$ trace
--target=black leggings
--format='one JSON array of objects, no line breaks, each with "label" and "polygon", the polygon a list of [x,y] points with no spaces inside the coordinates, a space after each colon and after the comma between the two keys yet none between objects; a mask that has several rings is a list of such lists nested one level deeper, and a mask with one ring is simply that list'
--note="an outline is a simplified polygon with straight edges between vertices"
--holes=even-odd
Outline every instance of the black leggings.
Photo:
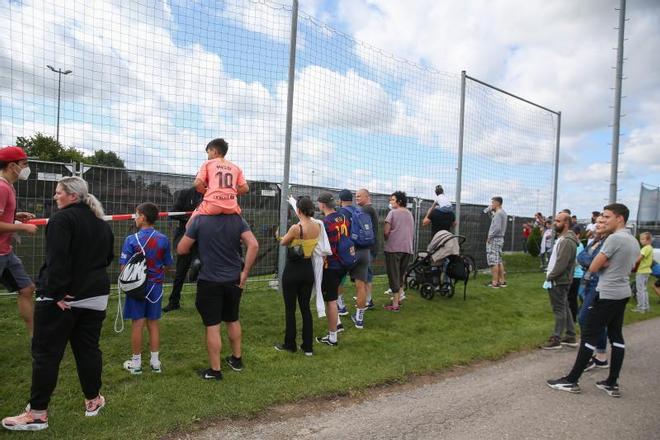
[{"label": "black leggings", "polygon": [[98,396],[101,387],[102,355],[99,345],[99,341],[102,324],[107,312],[78,308],[73,308],[62,311],[53,300],[36,302],[34,317],[34,334],[32,342],[32,382],[30,404],[31,408],[37,410],[43,410],[47,409],[52,394],[56,386],[60,364],[68,341],[75,358],[79,380],[85,397],[89,400]]},{"label": "black leggings", "polygon": [[568,376],[568,381],[577,382],[587,364],[591,358],[603,329],[607,327],[607,333],[612,346],[610,368],[607,382],[610,386],[616,384],[621,370],[625,353],[625,344],[622,331],[625,309],[629,298],[615,300],[599,299],[597,296],[592,305],[588,310],[585,325],[582,331],[580,347],[574,366]]},{"label": "black leggings", "polygon": [[314,282],[314,273],[311,258],[308,258],[296,261],[287,261],[282,280],[283,292],[285,307],[286,324],[284,342],[284,347],[291,350],[297,350],[296,341],[296,300],[300,308],[303,323],[302,330],[302,343],[301,348],[306,352],[312,352],[313,326],[312,316],[310,308],[310,302],[312,290]]}]

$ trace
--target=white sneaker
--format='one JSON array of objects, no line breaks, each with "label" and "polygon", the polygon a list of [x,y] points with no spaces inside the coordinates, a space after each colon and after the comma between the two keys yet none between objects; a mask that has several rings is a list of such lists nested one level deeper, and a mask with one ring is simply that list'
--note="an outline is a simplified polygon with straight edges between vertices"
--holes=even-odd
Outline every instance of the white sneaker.
[{"label": "white sneaker", "polygon": [[399,298],[399,302],[404,301],[402,300],[406,299],[405,291],[401,291],[403,292],[401,293]]},{"label": "white sneaker", "polygon": [[157,362],[150,362],[151,372],[154,373],[160,373],[162,372],[161,367],[161,362],[159,361],[155,361]]},{"label": "white sneaker", "polygon": [[385,296],[386,295],[390,295],[391,297],[392,293],[392,290],[390,289],[386,289],[388,290],[384,291]]},{"label": "white sneaker", "polygon": [[134,375],[138,375],[143,373],[142,372],[141,365],[136,366],[134,365],[132,360],[128,360],[123,363],[123,368],[127,371]]}]

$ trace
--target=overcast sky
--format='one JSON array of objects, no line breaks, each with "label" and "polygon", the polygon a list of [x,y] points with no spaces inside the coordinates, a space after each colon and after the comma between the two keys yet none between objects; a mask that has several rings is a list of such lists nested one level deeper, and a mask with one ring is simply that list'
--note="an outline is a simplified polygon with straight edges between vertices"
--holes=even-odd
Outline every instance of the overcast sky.
[{"label": "overcast sky", "polygon": [[[581,219],[605,204],[609,193],[610,153],[617,15],[617,0],[568,1],[301,0],[293,123],[292,182],[319,186],[356,188],[364,186],[382,193],[400,189],[428,198],[437,183],[443,183],[450,196],[455,194],[459,75],[461,71],[562,113],[562,127],[558,208],[571,207]],[[230,157],[243,167],[249,179],[280,181],[282,176],[290,11],[286,3],[240,0],[210,1],[46,0],[0,1],[0,99],[0,144],[12,144],[17,136],[55,132],[57,76],[44,67],[48,64],[74,71],[62,81],[61,142],[86,151],[102,148],[118,152],[132,168],[193,174],[205,156],[203,148],[210,138],[222,136],[230,140]],[[521,215],[550,208],[555,117],[480,89],[469,87],[462,200],[486,204],[491,195],[504,195],[506,207]],[[628,2],[624,73],[619,198],[636,213],[640,183],[660,184],[660,2],[649,0]]]},{"label": "overcast sky", "polygon": [[[553,109],[562,111],[562,128],[558,208],[571,207],[582,217],[587,217],[591,210],[600,208],[607,201],[609,190],[615,71],[618,15],[619,0],[496,0],[492,1],[384,0],[301,0],[301,8],[355,37],[404,58],[452,72],[466,70],[469,74]],[[626,34],[622,113],[620,151],[619,199],[636,212],[641,182],[660,186],[660,0],[628,0]]]}]

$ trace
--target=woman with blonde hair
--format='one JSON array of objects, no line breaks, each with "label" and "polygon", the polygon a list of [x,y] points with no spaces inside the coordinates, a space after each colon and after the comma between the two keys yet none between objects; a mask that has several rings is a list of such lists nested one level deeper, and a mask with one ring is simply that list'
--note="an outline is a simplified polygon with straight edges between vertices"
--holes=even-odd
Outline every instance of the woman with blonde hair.
[{"label": "woman with blonde hair", "polygon": [[106,313],[110,284],[107,268],[113,260],[113,235],[109,226],[102,218],[104,214],[101,203],[88,190],[87,182],[78,177],[67,177],[59,180],[54,197],[58,211],[51,216],[46,228],[46,256],[37,281],[37,295],[34,318],[34,334],[32,342],[32,377],[31,396],[25,412],[17,416],[4,418],[1,425],[10,430],[42,430],[48,427],[47,407],[56,385],[60,365],[67,343],[70,342],[76,363],[78,375],[85,398],[85,416],[96,416],[105,403],[105,399],[99,392],[101,387],[102,355],[99,346],[100,333]]}]

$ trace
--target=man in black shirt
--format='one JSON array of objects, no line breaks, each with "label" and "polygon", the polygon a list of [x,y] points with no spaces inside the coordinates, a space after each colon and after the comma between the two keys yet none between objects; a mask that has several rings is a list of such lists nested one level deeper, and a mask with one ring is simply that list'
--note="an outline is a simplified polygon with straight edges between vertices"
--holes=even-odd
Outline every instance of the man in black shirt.
[{"label": "man in black shirt", "polygon": [[432,233],[433,237],[438,231],[443,230],[450,231],[452,227],[456,224],[456,219],[455,215],[453,211],[449,212],[441,212],[436,209],[430,209],[426,216],[422,222],[424,226],[431,224]]},{"label": "man in black shirt", "polygon": [[356,192],[356,201],[358,206],[370,216],[374,233],[376,240],[374,244],[370,248],[370,254],[371,258],[369,263],[366,287],[367,299],[367,308],[371,310],[374,306],[372,295],[372,291],[373,271],[372,266],[378,250],[378,216],[371,203],[371,199],[369,191],[363,187]]},{"label": "man in black shirt", "polygon": [[[193,247],[191,253],[183,255],[177,255],[175,277],[173,283],[173,288],[168,301],[168,304],[163,308],[163,312],[169,312],[180,308],[180,303],[181,291],[187,274],[193,261],[198,259],[197,245]],[[184,212],[192,211],[198,206],[202,199],[202,195],[193,187],[180,191],[173,207],[173,211],[178,212]],[[178,216],[174,218],[180,222],[175,234],[173,246],[175,249],[186,231],[185,226],[189,216]]]}]

